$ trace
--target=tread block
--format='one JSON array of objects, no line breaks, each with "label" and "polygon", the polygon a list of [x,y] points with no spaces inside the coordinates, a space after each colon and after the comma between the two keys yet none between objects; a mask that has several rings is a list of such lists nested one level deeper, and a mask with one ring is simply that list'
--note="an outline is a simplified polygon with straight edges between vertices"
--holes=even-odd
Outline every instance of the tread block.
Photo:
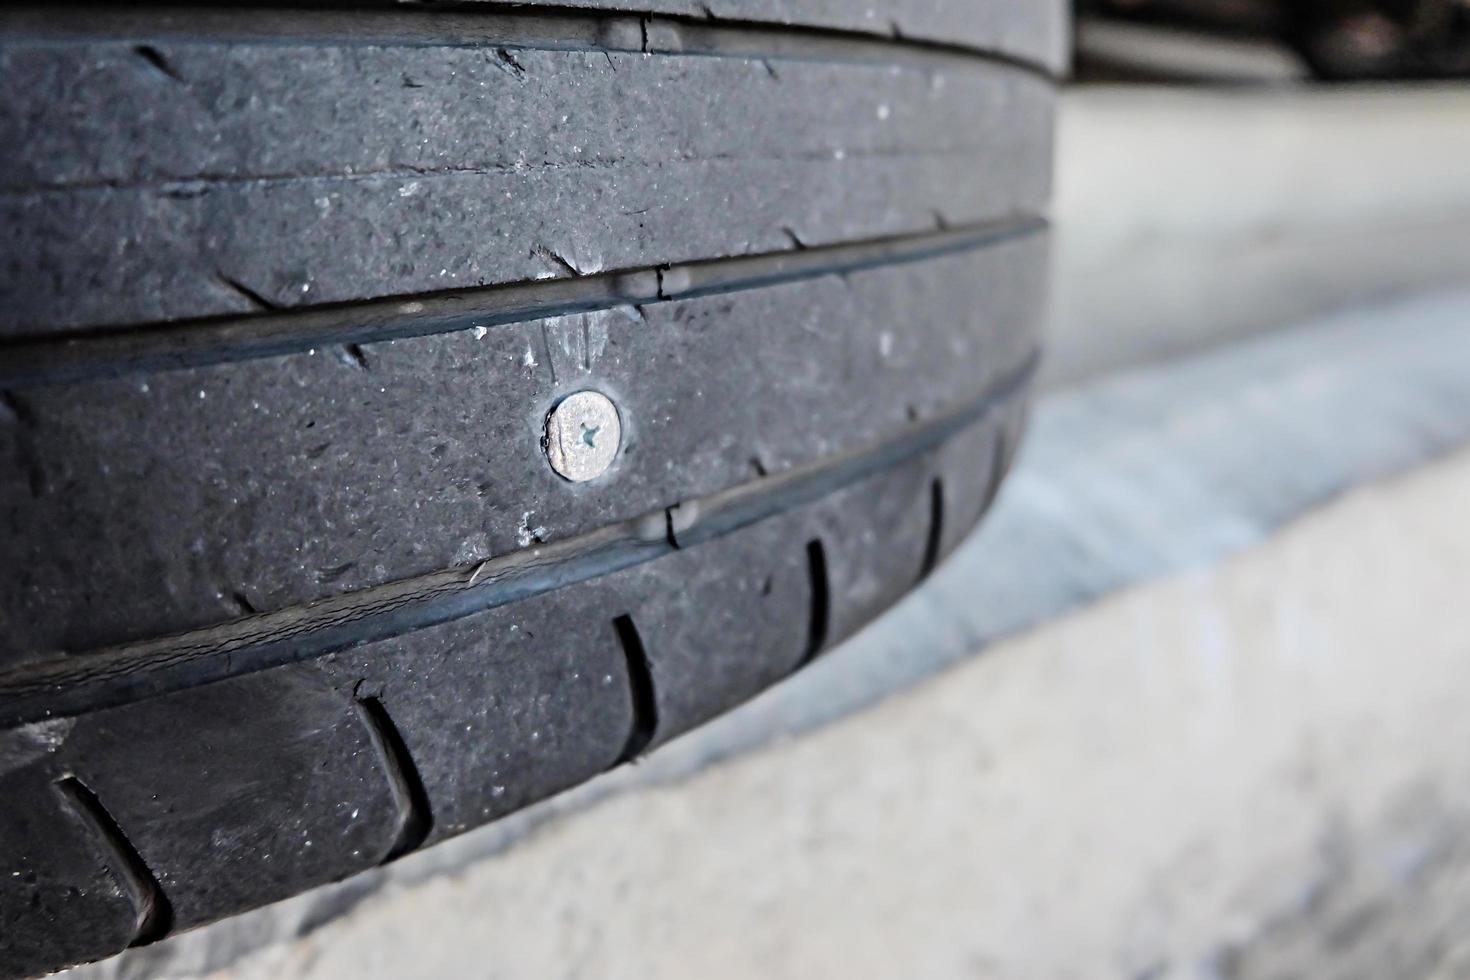
[{"label": "tread block", "polygon": [[[84,815],[66,802],[45,759],[52,750],[44,747],[33,763],[0,774],[0,908],[0,976],[34,976],[56,969],[58,965],[96,959],[129,946],[138,935],[139,913],[115,854]],[[69,724],[52,722],[0,735],[0,743],[19,749],[19,743],[60,737]],[[6,763],[6,752],[0,748],[0,763]]]},{"label": "tread block", "polygon": [[1005,418],[996,418],[986,425],[972,427],[958,434],[941,449],[937,472],[943,481],[945,500],[945,522],[939,548],[941,559],[948,556],[963,542],[990,505],[1003,473],[1007,450],[1008,425]]},{"label": "tread block", "polygon": [[380,863],[394,840],[403,817],[394,800],[383,761],[353,704],[308,671],[292,668],[249,675],[78,718],[54,762],[74,774],[100,801],[152,874],[172,908],[176,929],[187,927],[273,901]]},{"label": "tread block", "polygon": [[651,669],[658,724],[650,747],[657,746],[751,697],[786,676],[803,661],[805,643],[804,627],[812,599],[802,548],[802,511],[758,523],[736,534],[698,545],[608,578],[608,587],[622,593],[622,606],[636,625]]},{"label": "tread block", "polygon": [[634,722],[626,666],[612,630],[613,607],[595,590],[580,590],[574,600],[555,592],[391,640],[363,646],[326,659],[309,668],[323,672],[345,697],[368,695],[379,701],[401,737],[431,809],[426,843],[432,843],[501,816],[597,774],[614,764]]},{"label": "tread block", "polygon": [[807,523],[810,538],[822,542],[830,606],[823,647],[840,642],[896,602],[924,576],[931,517],[931,489],[934,472],[931,452],[910,465],[885,470],[833,493],[814,506]]}]

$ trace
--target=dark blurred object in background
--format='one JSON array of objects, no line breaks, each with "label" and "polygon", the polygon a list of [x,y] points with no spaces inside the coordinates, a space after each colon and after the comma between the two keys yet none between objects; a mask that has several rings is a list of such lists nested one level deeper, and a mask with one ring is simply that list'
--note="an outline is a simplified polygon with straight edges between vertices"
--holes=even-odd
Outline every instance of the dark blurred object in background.
[{"label": "dark blurred object in background", "polygon": [[1310,74],[1327,80],[1424,79],[1470,76],[1470,0],[1078,0],[1078,76],[1086,78],[1234,77],[1240,80],[1267,80],[1292,74],[1287,64],[1295,59]]}]

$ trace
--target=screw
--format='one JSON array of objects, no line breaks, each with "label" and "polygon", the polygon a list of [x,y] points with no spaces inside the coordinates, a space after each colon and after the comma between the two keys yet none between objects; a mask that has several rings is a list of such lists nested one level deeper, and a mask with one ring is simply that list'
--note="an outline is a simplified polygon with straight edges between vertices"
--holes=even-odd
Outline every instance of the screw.
[{"label": "screw", "polygon": [[614,403],[598,391],[584,390],[571,394],[556,404],[547,417],[543,444],[550,465],[557,474],[570,482],[586,482],[599,476],[607,470],[619,451],[621,439],[620,419]]}]

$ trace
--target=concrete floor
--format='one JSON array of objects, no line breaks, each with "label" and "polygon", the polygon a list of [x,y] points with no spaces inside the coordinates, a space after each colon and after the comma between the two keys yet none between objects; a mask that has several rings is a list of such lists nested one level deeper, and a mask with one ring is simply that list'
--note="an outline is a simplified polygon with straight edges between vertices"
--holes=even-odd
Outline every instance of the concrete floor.
[{"label": "concrete floor", "polygon": [[1044,381],[1053,388],[1141,362],[1150,362],[1272,330],[1307,317],[1416,291],[1468,281],[1470,269],[1470,87],[1462,86],[1189,89],[1140,86],[1097,86],[1071,90],[1062,101],[1058,133],[1055,220],[1056,287]]}]

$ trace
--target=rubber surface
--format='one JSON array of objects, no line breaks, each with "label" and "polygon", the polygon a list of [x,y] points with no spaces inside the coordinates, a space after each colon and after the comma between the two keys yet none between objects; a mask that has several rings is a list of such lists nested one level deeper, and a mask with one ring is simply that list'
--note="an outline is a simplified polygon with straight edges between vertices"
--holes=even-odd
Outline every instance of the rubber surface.
[{"label": "rubber surface", "polygon": [[[464,4],[451,7],[13,7],[0,14],[0,214],[11,233],[0,255],[0,506],[0,975],[27,975],[98,957],[340,878],[515,810],[631,759],[776,683],[881,612],[926,576],[984,512],[1016,445],[1036,356],[1035,323],[1044,288],[1052,90],[1043,52],[1059,37],[1045,5],[989,1],[961,32],[943,4],[895,3],[883,12],[916,42],[854,21],[855,7],[832,0],[795,28],[761,5],[645,14]],[[624,438],[612,470],[584,485],[557,478],[539,445],[546,412],[564,395],[591,387],[616,403]]]},{"label": "rubber surface", "polygon": [[[229,11],[219,43],[183,33],[150,40],[131,13],[111,30],[107,18],[89,17],[72,40],[11,41],[0,54],[0,81],[14,94],[0,110],[0,220],[13,234],[0,277],[5,333],[33,334],[402,294],[726,256],[928,230],[1037,212],[1049,188],[1050,84],[1037,73],[975,57],[927,54],[895,64],[874,41],[840,49],[837,62],[808,61],[801,49],[765,55],[766,43],[734,44],[732,55],[652,56],[635,51],[517,49],[441,43],[457,36],[427,12],[362,39],[335,20],[323,27],[305,15],[297,28],[334,33],[310,44],[273,35],[253,40],[260,18]],[[547,43],[591,45],[609,26],[592,21]],[[272,32],[291,29],[290,16],[272,15]],[[714,31],[707,49],[721,51],[722,32]],[[635,20],[628,45],[643,37]]]}]

